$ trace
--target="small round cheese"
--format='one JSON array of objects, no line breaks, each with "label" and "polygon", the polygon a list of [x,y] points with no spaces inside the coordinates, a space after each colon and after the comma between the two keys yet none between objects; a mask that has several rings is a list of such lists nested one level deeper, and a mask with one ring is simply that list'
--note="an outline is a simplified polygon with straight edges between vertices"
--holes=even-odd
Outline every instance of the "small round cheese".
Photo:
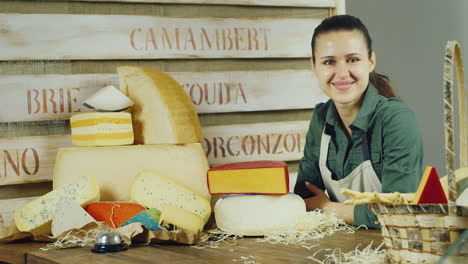
[{"label": "small round cheese", "polygon": [[224,196],[217,201],[214,208],[215,218],[218,228],[226,232],[238,235],[249,236],[262,236],[267,233],[289,228],[294,228],[296,222],[298,218],[306,213],[306,208],[304,200],[300,196],[293,194],[287,194],[285,195],[228,195]]}]

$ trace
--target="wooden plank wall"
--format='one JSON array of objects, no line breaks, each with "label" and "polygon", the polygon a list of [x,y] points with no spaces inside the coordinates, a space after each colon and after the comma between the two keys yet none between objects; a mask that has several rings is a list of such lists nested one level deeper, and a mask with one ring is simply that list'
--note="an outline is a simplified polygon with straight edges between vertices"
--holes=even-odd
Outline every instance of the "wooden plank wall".
[{"label": "wooden plank wall", "polygon": [[[48,169],[37,173],[37,180],[30,177],[35,175],[39,154],[32,146],[36,143],[48,156],[54,156],[57,147],[67,146],[70,132],[68,117],[76,112],[81,112],[80,103],[88,95],[107,84],[116,83],[116,67],[123,65],[152,67],[171,74],[182,84],[196,106],[205,136],[204,148],[212,165],[264,157],[270,159],[287,160],[290,171],[295,175],[302,150],[307,124],[315,104],[326,99],[320,92],[310,71],[309,42],[316,24],[329,15],[344,12],[344,0],[279,0],[257,1],[187,0],[168,1],[162,0],[109,0],[63,1],[47,0],[39,1],[5,0],[0,2],[0,100],[2,107],[0,118],[0,200],[41,195],[52,189],[51,182],[36,182],[51,179],[51,163],[43,167]],[[273,28],[272,38],[261,45],[270,45],[268,49],[254,48],[249,51],[233,50],[199,52],[192,39],[192,51],[167,50],[155,52],[155,43],[147,29],[141,35],[144,45],[153,45],[153,51],[139,53],[126,48],[119,49],[118,29],[128,26],[127,34],[156,22],[168,28],[176,24],[182,29],[195,25],[212,29],[212,34],[218,34],[212,23],[224,26],[224,34],[235,34],[232,27]],[[219,92],[228,91],[240,93],[239,103],[226,102],[226,94],[216,103],[207,104],[205,98],[220,98]],[[106,24],[114,34],[103,33],[90,22]],[[249,36],[255,32],[244,31],[244,46]],[[242,92],[257,96],[250,101]],[[201,93],[210,91],[203,86],[212,87],[210,95]],[[268,156],[253,155],[262,151]],[[221,140],[225,145],[220,148]]]}]

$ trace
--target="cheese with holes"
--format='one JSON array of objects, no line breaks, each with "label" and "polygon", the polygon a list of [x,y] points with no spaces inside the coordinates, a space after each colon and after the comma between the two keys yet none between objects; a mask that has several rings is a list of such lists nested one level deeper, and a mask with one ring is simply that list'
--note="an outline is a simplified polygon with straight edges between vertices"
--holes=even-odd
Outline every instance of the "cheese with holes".
[{"label": "cheese with holes", "polygon": [[121,227],[125,226],[132,223],[140,223],[150,230],[154,231],[161,230],[159,226],[160,219],[161,213],[158,209],[152,208],[150,208],[139,213],[122,224]]},{"label": "cheese with holes", "polygon": [[53,188],[55,189],[67,183],[73,182],[84,173],[91,173],[95,175],[101,191],[101,201],[129,201],[129,188],[135,176],[142,170],[154,170],[171,178],[178,183],[187,187],[209,200],[210,196],[206,182],[206,173],[209,168],[207,159],[200,143],[179,145],[140,145],[105,147],[87,147],[61,148],[57,153],[53,179]]},{"label": "cheese with holes", "polygon": [[86,113],[73,115],[70,119],[71,132],[72,136],[72,144],[76,146],[113,146],[133,144],[134,139],[131,113],[119,112],[117,113]]},{"label": "cheese with holes", "polygon": [[133,120],[136,144],[170,144],[193,143],[202,141],[201,128],[197,113],[188,95],[177,81],[167,74],[154,69],[141,67],[122,66],[117,68],[120,82],[120,90],[132,100],[135,104],[131,109]]},{"label": "cheese with holes", "polygon": [[125,222],[146,209],[146,208],[138,204],[129,202],[98,202],[87,205],[86,210],[96,221],[101,221],[105,222],[112,228],[117,228]]},{"label": "cheese with holes", "polygon": [[88,174],[84,174],[84,176],[76,177],[74,181],[64,185],[19,208],[14,215],[14,221],[18,229],[21,231],[31,232],[37,234],[51,234],[51,223],[54,216],[61,201],[68,199],[74,200],[81,206],[98,201],[100,196],[99,187],[95,178]]},{"label": "cheese with holes", "polygon": [[211,168],[208,172],[208,187],[211,194],[230,194],[235,193],[239,194],[243,193],[262,194],[287,194],[289,191],[289,177],[287,164],[279,161],[251,161],[249,162],[241,162],[222,165]]},{"label": "cheese with holes", "polygon": [[56,211],[52,221],[51,229],[53,237],[57,237],[64,232],[68,231],[72,229],[79,229],[87,224],[95,221],[78,203],[73,200],[68,199],[64,199],[59,202]]},{"label": "cheese with holes", "polygon": [[438,175],[436,169],[433,167],[428,166],[425,170],[422,178],[418,187],[413,203],[418,204],[447,204],[448,202]]},{"label": "cheese with holes", "polygon": [[233,195],[225,195],[216,202],[214,209],[216,223],[219,229],[232,234],[248,236],[261,236],[271,232],[278,231],[283,229],[292,228],[297,218],[306,214],[306,206],[304,200],[299,196],[294,194],[278,195],[241,195],[235,194]]},{"label": "cheese with holes", "polygon": [[139,173],[135,178],[130,188],[130,199],[133,201],[150,208],[155,208],[161,210],[167,205],[169,205],[189,211],[198,215],[206,222],[210,216],[211,212],[210,204],[208,200],[189,189],[179,184],[175,181],[155,171],[146,170]]},{"label": "cheese with holes", "polygon": [[185,229],[197,233],[203,230],[204,222],[202,218],[198,215],[186,210],[169,205],[166,205],[162,210],[160,220],[160,225],[170,231],[172,230]]}]

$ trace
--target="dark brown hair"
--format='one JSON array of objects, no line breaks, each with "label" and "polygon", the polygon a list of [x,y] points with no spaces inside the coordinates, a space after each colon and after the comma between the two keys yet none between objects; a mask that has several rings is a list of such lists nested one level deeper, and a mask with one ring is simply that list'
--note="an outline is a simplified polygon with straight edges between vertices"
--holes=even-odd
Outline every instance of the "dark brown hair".
[{"label": "dark brown hair", "polygon": [[[362,33],[367,45],[368,57],[370,58],[372,54],[372,41],[369,34],[367,29],[360,19],[350,15],[337,15],[325,19],[315,28],[311,43],[312,51],[312,60],[315,65],[315,56],[314,51],[316,43],[316,38],[321,34],[334,31],[349,31],[356,30]],[[390,85],[388,77],[382,74],[377,73],[374,71],[370,73],[369,80],[377,89],[378,93],[388,98],[393,97],[398,97]]]}]

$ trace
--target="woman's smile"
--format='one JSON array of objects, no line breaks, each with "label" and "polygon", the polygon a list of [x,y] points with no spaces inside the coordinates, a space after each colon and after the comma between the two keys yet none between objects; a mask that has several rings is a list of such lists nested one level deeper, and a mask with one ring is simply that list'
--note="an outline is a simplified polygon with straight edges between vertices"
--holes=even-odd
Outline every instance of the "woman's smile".
[{"label": "woman's smile", "polygon": [[337,90],[342,91],[350,90],[354,83],[354,81],[335,81],[337,82],[332,82],[332,84]]}]

